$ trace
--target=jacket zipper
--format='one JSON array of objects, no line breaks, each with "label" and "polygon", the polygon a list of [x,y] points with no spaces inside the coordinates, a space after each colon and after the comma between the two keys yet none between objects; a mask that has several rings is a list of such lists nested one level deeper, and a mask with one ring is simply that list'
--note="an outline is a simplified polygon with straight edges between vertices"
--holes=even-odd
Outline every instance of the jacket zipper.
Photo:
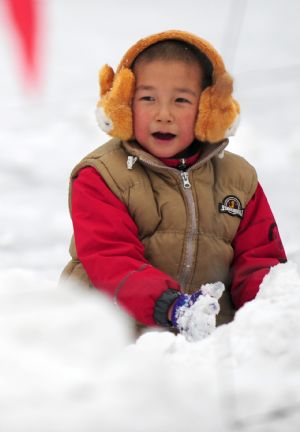
[{"label": "jacket zipper", "polygon": [[184,189],[190,189],[191,187],[190,181],[189,180],[189,176],[187,172],[183,171],[181,171],[181,174],[180,172],[182,178],[183,184]]},{"label": "jacket zipper", "polygon": [[189,170],[185,171],[179,171],[174,168],[170,168],[166,166],[160,166],[150,162],[142,158],[139,158],[140,161],[146,165],[153,167],[158,168],[164,169],[176,174],[176,177],[181,176],[181,182],[180,182],[187,208],[187,213],[188,227],[186,235],[185,244],[185,249],[184,256],[179,274],[178,281],[183,291],[184,291],[188,279],[193,269],[194,253],[195,255],[196,249],[195,234],[197,233],[198,229],[197,225],[196,208],[194,199],[192,191],[192,186],[190,182],[189,175]]},{"label": "jacket zipper", "polygon": [[189,175],[189,171],[181,171],[180,174],[182,179],[183,187],[183,192],[185,199],[188,211],[188,227],[186,236],[185,247],[185,251],[181,269],[179,277],[179,282],[182,288],[185,288],[190,275],[193,269],[193,265],[194,257],[196,251],[196,247],[195,234],[197,233],[198,229],[197,225],[196,208],[192,190],[192,186],[190,182]]}]

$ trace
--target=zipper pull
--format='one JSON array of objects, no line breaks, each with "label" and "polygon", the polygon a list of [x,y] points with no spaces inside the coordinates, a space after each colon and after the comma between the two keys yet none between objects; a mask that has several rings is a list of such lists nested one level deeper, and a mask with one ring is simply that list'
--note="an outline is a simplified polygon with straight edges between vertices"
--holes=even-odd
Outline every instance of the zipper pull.
[{"label": "zipper pull", "polygon": [[132,170],[134,165],[138,158],[137,157],[129,156],[128,155],[127,162],[127,168],[128,170]]},{"label": "zipper pull", "polygon": [[180,159],[180,162],[177,168],[180,170],[185,171],[187,167],[186,166],[186,162],[184,158]]},{"label": "zipper pull", "polygon": [[183,181],[183,186],[186,190],[187,189],[191,188],[191,184],[189,180],[189,177],[188,172],[182,172],[180,173]]}]

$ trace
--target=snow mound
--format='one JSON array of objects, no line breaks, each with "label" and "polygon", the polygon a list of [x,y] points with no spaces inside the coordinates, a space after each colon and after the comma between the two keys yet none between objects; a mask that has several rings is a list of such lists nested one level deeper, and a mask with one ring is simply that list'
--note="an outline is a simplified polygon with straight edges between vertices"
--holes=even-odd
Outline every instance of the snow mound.
[{"label": "snow mound", "polygon": [[[102,397],[100,407],[101,417],[106,431],[164,431],[170,429],[177,432],[184,430],[194,432],[203,431],[216,431],[251,430],[262,432],[298,431],[300,422],[300,280],[295,264],[289,263],[273,268],[262,284],[260,293],[255,300],[245,305],[237,314],[233,323],[219,327],[207,338],[198,342],[189,343],[182,335],[176,336],[172,334],[155,332],[146,334],[139,338],[136,344],[131,346],[113,368],[108,379],[109,396]],[[111,410],[113,405],[118,412],[118,419],[105,417],[105,413]]]},{"label": "snow mound", "polygon": [[[72,419],[72,413],[82,402],[86,405],[93,396],[99,372],[126,346],[133,340],[131,326],[128,319],[121,311],[117,311],[111,302],[98,292],[77,286],[59,286],[54,282],[41,280],[32,272],[17,269],[0,271],[0,430],[4,432],[29,430],[33,431],[84,430],[83,425],[78,430]],[[64,416],[70,418],[69,429],[64,429]]]},{"label": "snow mound", "polygon": [[274,267],[263,282],[260,292],[255,300],[246,304],[236,315],[234,322],[217,328],[210,336],[200,341],[191,343],[183,336],[165,332],[151,331],[143,335],[134,343],[129,344],[128,323],[102,297],[76,288],[73,292],[57,289],[53,283],[40,283],[26,273],[0,273],[0,284],[5,281],[5,289],[1,288],[0,359],[1,382],[0,391],[0,429],[6,432],[36,431],[50,432],[62,430],[66,432],[140,432],[164,432],[168,430],[182,432],[251,430],[257,432],[297,432],[300,424],[300,279],[295,264],[288,263]]}]

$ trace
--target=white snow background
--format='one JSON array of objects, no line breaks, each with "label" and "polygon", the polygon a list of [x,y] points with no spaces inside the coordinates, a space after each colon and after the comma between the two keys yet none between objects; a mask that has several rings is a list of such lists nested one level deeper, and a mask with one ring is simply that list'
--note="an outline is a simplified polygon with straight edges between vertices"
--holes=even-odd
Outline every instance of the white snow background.
[{"label": "white snow background", "polygon": [[[41,92],[32,96],[24,92],[18,69],[17,49],[6,26],[4,4],[0,2],[0,306],[0,432],[7,432],[94,432],[235,431],[298,431],[300,426],[300,282],[298,266],[300,262],[300,211],[299,198],[300,126],[299,122],[300,88],[300,3],[296,0],[222,0],[148,1],[40,0],[45,6],[44,80]],[[276,218],[290,263],[275,267],[265,279],[256,300],[244,306],[230,325],[220,327],[205,340],[194,343],[165,332],[150,332],[134,342],[129,320],[98,292],[86,291],[76,287],[57,288],[58,275],[68,259],[68,244],[72,229],[67,206],[68,176],[75,162],[108,138],[97,128],[94,113],[98,90],[97,71],[105,62],[115,67],[127,48],[143,36],[173,28],[188,30],[210,40],[222,54],[235,80],[235,94],[242,107],[242,121],[236,137],[231,140],[229,149],[244,156],[255,166]]]}]

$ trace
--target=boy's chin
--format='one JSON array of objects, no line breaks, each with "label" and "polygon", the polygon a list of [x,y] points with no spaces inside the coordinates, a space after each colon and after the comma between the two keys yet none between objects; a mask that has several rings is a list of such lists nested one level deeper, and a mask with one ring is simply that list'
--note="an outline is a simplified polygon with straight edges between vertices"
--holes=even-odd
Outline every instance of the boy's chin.
[{"label": "boy's chin", "polygon": [[151,139],[147,142],[140,141],[136,139],[138,143],[144,150],[157,158],[162,159],[168,159],[175,158],[179,155],[183,153],[189,148],[191,144],[184,145],[183,143],[179,143],[175,141],[176,139],[176,135],[173,139],[165,140],[161,140],[157,139],[155,140]]}]

